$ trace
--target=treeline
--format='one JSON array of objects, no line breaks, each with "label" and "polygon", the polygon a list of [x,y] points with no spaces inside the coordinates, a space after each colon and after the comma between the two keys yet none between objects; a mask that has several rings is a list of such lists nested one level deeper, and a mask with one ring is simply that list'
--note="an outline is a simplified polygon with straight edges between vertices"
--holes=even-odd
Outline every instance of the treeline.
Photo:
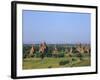
[{"label": "treeline", "polygon": [[[90,56],[90,45],[86,45],[86,46],[85,48],[85,46],[83,48],[82,45],[78,45],[78,46],[80,49],[84,49],[84,53],[84,54],[82,54],[81,55],[81,51],[77,50],[77,45],[76,45],[71,44],[70,46],[70,44],[66,46],[66,44],[48,44],[47,46],[48,48],[46,54],[45,52],[45,57],[60,57],[58,58],[62,57],[75,56],[79,57],[82,56]],[[39,51],[39,44],[34,44],[34,50],[35,50],[33,54],[32,55],[28,55],[30,54],[30,49],[32,48],[32,44],[24,44],[23,47],[23,58],[31,57],[35,57],[38,58],[42,55],[41,54]],[[87,50],[89,51],[85,51],[85,49],[87,47],[88,49]],[[85,54],[85,53],[89,53],[87,54]]]}]

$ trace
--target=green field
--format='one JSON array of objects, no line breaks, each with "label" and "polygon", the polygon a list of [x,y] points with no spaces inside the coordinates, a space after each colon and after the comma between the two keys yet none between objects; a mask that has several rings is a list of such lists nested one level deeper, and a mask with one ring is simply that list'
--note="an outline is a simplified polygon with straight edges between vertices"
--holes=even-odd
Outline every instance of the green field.
[{"label": "green field", "polygon": [[90,62],[91,64],[90,57],[89,56],[83,57],[81,61],[79,58],[75,57],[70,58],[66,57],[60,58],[54,58],[50,57],[50,58],[45,57],[42,61],[41,58],[27,58],[23,59],[23,69],[35,69],[48,68],[55,68],[68,67],[79,67],[90,66],[91,65]]}]

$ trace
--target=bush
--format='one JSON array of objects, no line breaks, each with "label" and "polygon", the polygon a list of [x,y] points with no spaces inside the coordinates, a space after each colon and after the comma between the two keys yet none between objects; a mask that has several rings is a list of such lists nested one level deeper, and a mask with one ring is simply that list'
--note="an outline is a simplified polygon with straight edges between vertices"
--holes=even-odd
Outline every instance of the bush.
[{"label": "bush", "polygon": [[35,55],[36,58],[38,58],[42,55],[38,52],[36,52]]},{"label": "bush", "polygon": [[72,61],[77,61],[77,59],[73,58],[72,57]]},{"label": "bush", "polygon": [[57,55],[59,56],[57,57],[64,57],[64,54],[62,53]]},{"label": "bush", "polygon": [[52,68],[52,66],[48,66],[48,68]]},{"label": "bush", "polygon": [[78,53],[77,56],[80,60],[83,60],[83,55],[80,53]]},{"label": "bush", "polygon": [[50,53],[46,53],[46,57],[52,57],[52,54]]},{"label": "bush", "polygon": [[60,65],[65,65],[69,63],[69,61],[67,60],[62,60],[64,61],[60,61],[59,64]]}]

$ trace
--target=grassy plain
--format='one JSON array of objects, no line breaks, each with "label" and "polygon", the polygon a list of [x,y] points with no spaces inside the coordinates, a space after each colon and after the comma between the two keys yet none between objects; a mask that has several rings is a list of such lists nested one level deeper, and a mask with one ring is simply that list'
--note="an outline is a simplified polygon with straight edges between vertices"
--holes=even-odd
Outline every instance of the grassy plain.
[{"label": "grassy plain", "polygon": [[[51,57],[52,58],[45,57],[42,61],[41,58],[27,58],[23,59],[23,69],[35,69],[48,68],[56,68],[69,67],[79,67],[90,66],[91,64],[90,58],[88,55],[87,57],[83,57],[83,58],[81,61],[80,59],[76,57],[68,58],[67,57],[61,58],[53,58]],[[61,60],[62,61],[69,61],[63,65],[60,65]]]}]

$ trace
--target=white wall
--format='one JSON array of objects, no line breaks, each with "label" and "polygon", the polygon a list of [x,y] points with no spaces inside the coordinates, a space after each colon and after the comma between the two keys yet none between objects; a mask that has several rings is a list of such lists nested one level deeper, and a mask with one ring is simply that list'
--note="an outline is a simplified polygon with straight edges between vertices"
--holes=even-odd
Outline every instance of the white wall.
[{"label": "white wall", "polygon": [[[11,66],[11,16],[10,11],[11,5],[10,7],[11,0],[0,0],[0,80],[11,80],[10,75],[11,71],[10,67],[11,68],[10,64]],[[100,80],[100,73],[99,74],[85,75],[70,76],[56,77],[42,78],[42,80],[96,80]],[[100,6],[100,0],[29,0],[31,1],[35,1],[48,2],[52,2],[68,4],[75,4],[90,5],[98,5],[100,8],[99,4]],[[31,78],[33,79],[27,79],[30,80],[41,80],[40,78],[34,78],[36,79]],[[100,16],[97,17],[99,18],[98,21],[100,21]],[[100,30],[98,27],[99,31],[99,35],[100,35]],[[99,36],[99,40],[97,41],[100,41],[100,36]],[[97,57],[100,57],[100,55],[99,53],[99,56]],[[100,52],[100,48],[99,51],[98,53]],[[98,61],[100,61],[100,58],[99,59]],[[100,26],[100,24],[97,25]],[[100,42],[97,43],[100,44]],[[100,15],[100,10],[99,13]],[[100,68],[100,63],[99,66]],[[27,0],[23,0],[25,1]],[[100,47],[100,45],[98,46]],[[100,69],[98,70],[100,71]]]}]

